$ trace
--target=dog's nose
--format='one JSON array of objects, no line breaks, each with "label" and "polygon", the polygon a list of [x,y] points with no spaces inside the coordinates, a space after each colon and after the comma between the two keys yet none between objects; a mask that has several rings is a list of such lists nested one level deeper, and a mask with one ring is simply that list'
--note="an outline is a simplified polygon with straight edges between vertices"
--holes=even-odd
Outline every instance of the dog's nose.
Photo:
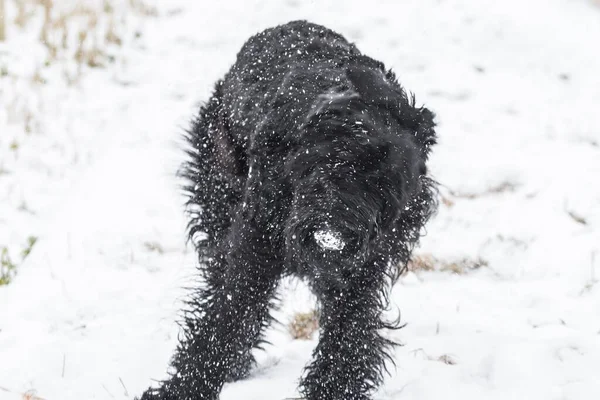
[{"label": "dog's nose", "polygon": [[346,245],[343,238],[341,233],[334,230],[326,229],[321,229],[314,232],[314,238],[319,247],[324,250],[335,251],[339,251],[343,250]]}]

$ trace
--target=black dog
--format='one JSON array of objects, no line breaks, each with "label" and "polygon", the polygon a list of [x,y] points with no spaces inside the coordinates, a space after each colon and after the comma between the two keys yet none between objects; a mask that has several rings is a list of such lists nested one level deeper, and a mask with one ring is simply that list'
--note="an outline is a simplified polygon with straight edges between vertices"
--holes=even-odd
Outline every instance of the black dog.
[{"label": "black dog", "polygon": [[191,297],[185,315],[181,340],[172,362],[173,374],[156,389],[149,389],[141,399],[182,400],[217,399],[224,382],[245,377],[254,363],[251,351],[262,344],[262,333],[271,321],[269,314],[280,278],[291,273],[306,280],[320,302],[320,340],[299,389],[307,400],[366,400],[381,381],[391,342],[380,335],[379,329],[398,325],[384,322],[381,315],[386,306],[388,288],[408,260],[422,227],[436,208],[434,183],[427,175],[426,162],[431,144],[435,143],[433,113],[417,106],[383,64],[360,53],[355,46],[330,29],[300,20],[269,29],[252,37],[242,48],[233,67],[218,84],[210,101],[202,108],[187,137],[190,147],[182,175],[187,179],[191,216],[190,233],[200,257],[202,285]]}]

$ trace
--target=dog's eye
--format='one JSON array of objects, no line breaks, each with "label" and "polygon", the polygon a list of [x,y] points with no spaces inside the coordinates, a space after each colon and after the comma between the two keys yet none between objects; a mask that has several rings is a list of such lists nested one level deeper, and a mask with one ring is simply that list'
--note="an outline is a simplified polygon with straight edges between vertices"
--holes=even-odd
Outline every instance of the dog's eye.
[{"label": "dog's eye", "polygon": [[436,139],[431,137],[428,137],[424,142],[424,146],[427,147],[427,148],[436,144]]},{"label": "dog's eye", "polygon": [[356,140],[357,142],[362,145],[366,145],[370,143],[371,141],[372,140],[368,137],[363,135],[361,135],[356,138]]}]

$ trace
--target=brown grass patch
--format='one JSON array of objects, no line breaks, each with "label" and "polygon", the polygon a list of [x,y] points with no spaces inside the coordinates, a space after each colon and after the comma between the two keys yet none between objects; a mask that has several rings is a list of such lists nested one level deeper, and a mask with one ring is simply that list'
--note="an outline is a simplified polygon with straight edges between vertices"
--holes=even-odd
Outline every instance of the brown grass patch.
[{"label": "brown grass patch", "polygon": [[420,255],[413,256],[411,260],[408,262],[407,267],[408,271],[414,272],[423,271],[431,271],[435,270],[437,260],[432,256],[428,254]]},{"label": "brown grass patch", "polygon": [[316,310],[305,313],[299,313],[295,314],[292,320],[288,326],[288,330],[291,336],[295,339],[306,340],[310,340],[319,327],[318,314]]},{"label": "brown grass patch", "polygon": [[513,182],[505,181],[493,186],[481,192],[464,192],[449,190],[450,195],[456,198],[471,199],[475,199],[486,196],[505,193],[511,193],[515,191],[520,186]]},{"label": "brown grass patch", "polygon": [[457,362],[449,355],[445,354],[437,358],[437,361],[443,362],[444,364],[449,365],[456,365]]},{"label": "brown grass patch", "polygon": [[436,271],[449,272],[460,275],[463,275],[473,270],[488,266],[488,262],[479,257],[474,259],[464,258],[453,261],[440,260],[429,254],[423,254],[421,255],[416,255],[407,263],[407,270],[412,272],[429,271]]}]

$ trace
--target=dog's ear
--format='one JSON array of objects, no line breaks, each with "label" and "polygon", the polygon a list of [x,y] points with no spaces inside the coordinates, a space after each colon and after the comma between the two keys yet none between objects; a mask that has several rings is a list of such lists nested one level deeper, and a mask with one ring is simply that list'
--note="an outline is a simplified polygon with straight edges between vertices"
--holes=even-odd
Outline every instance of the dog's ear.
[{"label": "dog's ear", "polygon": [[413,128],[418,142],[423,145],[427,154],[430,147],[437,143],[437,139],[435,129],[434,113],[427,108],[423,107],[417,108],[413,108]]},{"label": "dog's ear", "polygon": [[372,106],[384,108],[392,114],[401,126],[413,132],[417,140],[426,150],[436,142],[434,115],[429,109],[422,107],[415,107],[415,99],[413,95],[409,97],[403,89],[397,82],[395,76],[391,71],[384,73],[383,66],[379,64],[377,68],[369,68],[362,66],[352,66],[347,69],[348,78],[364,103]]},{"label": "dog's ear", "polygon": [[231,176],[239,176],[245,174],[245,159],[237,148],[232,137],[224,116],[220,107],[214,107],[206,111],[209,122],[207,127],[213,139],[214,147],[214,161],[219,171]]},{"label": "dog's ear", "polygon": [[215,148],[215,161],[218,166],[219,170],[231,175],[240,175],[243,169],[241,164],[240,159],[232,140],[223,123],[215,129],[217,133],[214,138]]},{"label": "dog's ear", "polygon": [[346,72],[348,78],[355,90],[366,104],[373,105],[383,106],[391,109],[398,108],[399,102],[406,98],[405,93],[389,84],[383,71],[378,68],[368,68],[361,65],[354,65],[349,67]]}]

